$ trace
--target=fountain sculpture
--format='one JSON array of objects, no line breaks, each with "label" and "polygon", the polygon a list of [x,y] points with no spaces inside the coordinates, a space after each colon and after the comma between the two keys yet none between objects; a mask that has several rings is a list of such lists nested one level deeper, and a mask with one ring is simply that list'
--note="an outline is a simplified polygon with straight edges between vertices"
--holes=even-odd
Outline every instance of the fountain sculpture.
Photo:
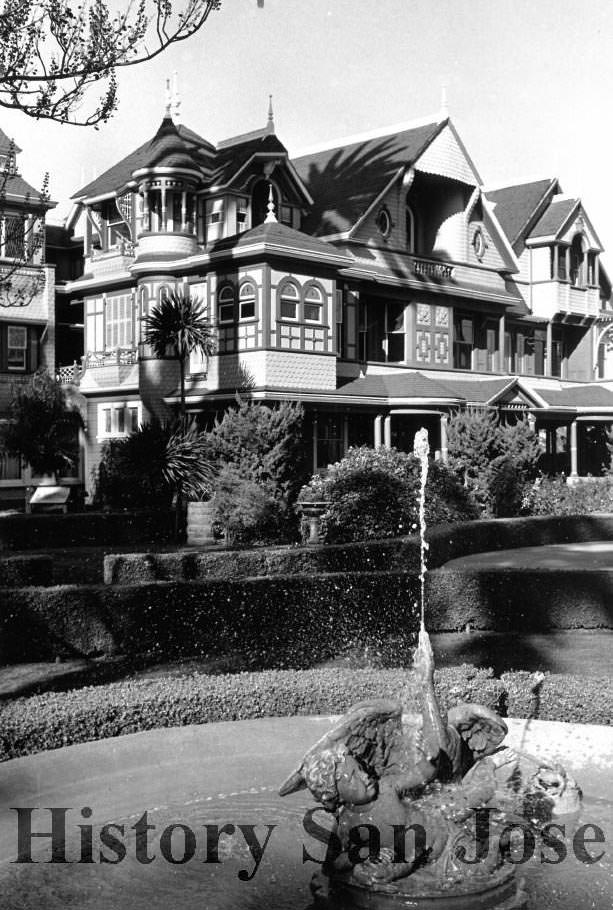
[{"label": "fountain sculpture", "polygon": [[550,820],[578,812],[582,792],[563,769],[520,754],[503,744],[508,729],[503,719],[487,707],[466,703],[453,708],[443,720],[434,689],[434,659],[424,620],[425,536],[425,490],[429,449],[426,430],[419,431],[414,450],[422,465],[419,511],[421,540],[421,623],[413,667],[421,685],[421,717],[404,717],[401,702],[382,699],[359,703],[350,709],[337,725],[308,750],[301,763],[280,788],[281,796],[306,788],[334,818],[322,873],[315,877],[312,888],[316,899],[351,908],[409,907],[442,910],[521,910],[527,906],[527,898],[513,860],[513,832],[531,830],[531,836]]}]

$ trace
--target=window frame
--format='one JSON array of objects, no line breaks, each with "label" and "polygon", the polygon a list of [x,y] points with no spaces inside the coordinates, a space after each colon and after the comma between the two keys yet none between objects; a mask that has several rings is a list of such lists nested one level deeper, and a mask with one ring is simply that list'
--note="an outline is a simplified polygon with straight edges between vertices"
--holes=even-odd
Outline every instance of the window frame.
[{"label": "window frame", "polygon": [[[232,282],[224,282],[222,286],[218,289],[216,297],[217,309],[217,320],[219,325],[228,325],[236,322],[236,304],[237,300],[236,289]],[[221,316],[222,307],[228,307],[232,306],[232,314],[230,318]],[[231,291],[231,299],[222,299],[222,295],[227,291]]]},{"label": "window frame", "polygon": [[[258,319],[258,290],[256,282],[252,278],[246,277],[239,283],[238,294],[238,320],[241,322],[252,321]],[[254,306],[252,315],[243,315],[243,306],[246,304]],[[243,297],[243,293],[246,287],[251,287],[253,290],[253,294],[247,297]]]},{"label": "window frame", "polygon": [[[277,291],[278,305],[278,318],[281,320],[296,323],[300,321],[300,310],[302,291],[300,284],[294,279],[288,278],[280,284]],[[283,315],[282,308],[285,297],[285,302],[290,302],[295,304],[295,315],[291,316]],[[297,291],[296,297],[287,297],[286,289],[290,287]]]},{"label": "window frame", "polygon": [[[8,372],[27,372],[28,366],[28,349],[29,337],[28,326],[12,324],[7,324],[6,346],[7,356],[6,366]],[[15,330],[23,332],[24,345],[10,345],[9,341],[11,330]],[[10,359],[10,351],[22,351],[22,363],[16,364],[11,364]]]},{"label": "window frame", "polygon": [[[325,291],[318,283],[311,281],[304,285],[302,293],[302,314],[304,322],[314,325],[322,325],[326,324],[324,320],[324,315],[327,297]],[[307,315],[307,307],[318,307],[319,313],[319,318],[312,318]],[[319,300],[315,301],[307,300],[310,291],[316,291],[319,295]]]},{"label": "window frame", "polygon": [[133,424],[133,413],[137,413],[136,422],[137,429],[142,423],[142,402],[138,400],[114,401],[99,402],[97,406],[97,441],[129,437],[135,430],[131,428]]}]

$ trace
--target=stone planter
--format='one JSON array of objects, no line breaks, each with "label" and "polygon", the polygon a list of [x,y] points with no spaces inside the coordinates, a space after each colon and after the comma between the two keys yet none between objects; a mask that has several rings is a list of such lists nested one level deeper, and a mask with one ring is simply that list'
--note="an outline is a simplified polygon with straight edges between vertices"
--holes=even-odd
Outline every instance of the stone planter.
[{"label": "stone planter", "polygon": [[195,546],[210,546],[216,543],[213,532],[213,524],[214,498],[206,502],[188,502],[187,507],[187,544]]},{"label": "stone planter", "polygon": [[317,501],[313,502],[305,502],[298,504],[302,514],[308,521],[309,535],[305,543],[310,546],[322,545],[324,542],[321,535],[321,517],[326,510],[327,504],[322,501]]}]

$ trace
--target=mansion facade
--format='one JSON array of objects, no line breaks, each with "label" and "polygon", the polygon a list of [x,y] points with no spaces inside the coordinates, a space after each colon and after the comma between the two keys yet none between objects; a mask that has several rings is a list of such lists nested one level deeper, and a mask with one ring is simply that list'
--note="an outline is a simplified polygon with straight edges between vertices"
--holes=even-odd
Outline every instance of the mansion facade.
[{"label": "mansion facade", "polygon": [[599,473],[606,452],[603,429],[613,424],[613,384],[606,380],[606,339],[611,319],[611,283],[601,263],[602,244],[579,198],[567,196],[554,178],[488,191],[448,116],[338,142],[292,160],[276,133],[271,111],[264,129],[213,144],[174,120],[169,109],[154,136],[77,193],[67,227],[54,238],[57,310],[64,326],[84,324],[83,350],[76,335],[63,334],[58,376],[80,397],[87,427],[82,478],[89,483],[105,441],[126,435],[152,416],[168,417],[177,407],[179,375],[175,359],[156,359],[141,339],[143,317],[171,290],[186,291],[205,300],[215,328],[216,352],[207,362],[194,355],[187,377],[187,407],[207,424],[240,395],[258,401],[300,400],[304,407],[313,469],[325,468],[351,446],[365,443],[411,449],[416,429],[428,427],[432,449],[445,460],[447,417],[459,407],[493,407],[508,419],[526,413],[546,443],[545,468],[574,476]]}]

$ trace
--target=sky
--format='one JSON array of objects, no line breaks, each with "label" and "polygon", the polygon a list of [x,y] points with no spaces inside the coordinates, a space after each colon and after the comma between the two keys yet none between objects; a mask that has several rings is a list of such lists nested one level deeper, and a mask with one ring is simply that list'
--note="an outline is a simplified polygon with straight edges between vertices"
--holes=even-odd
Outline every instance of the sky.
[{"label": "sky", "polygon": [[16,111],[0,111],[0,126],[24,150],[19,159],[23,176],[36,186],[48,170],[52,197],[59,203],[54,220],[68,212],[70,195],[154,134],[163,116],[165,79],[177,70],[182,100],[182,122],[213,142],[266,125],[268,95],[272,93],[277,134],[292,155],[319,143],[439,113],[442,88],[445,84],[449,113],[488,188],[557,175],[565,193],[581,198],[613,265],[613,208],[611,204],[611,97],[613,93],[613,4],[608,0],[280,0],[265,0],[261,9],[255,0],[223,0],[221,11],[212,13],[201,32],[150,62],[119,72],[120,108],[111,120],[97,130],[35,121]]}]

